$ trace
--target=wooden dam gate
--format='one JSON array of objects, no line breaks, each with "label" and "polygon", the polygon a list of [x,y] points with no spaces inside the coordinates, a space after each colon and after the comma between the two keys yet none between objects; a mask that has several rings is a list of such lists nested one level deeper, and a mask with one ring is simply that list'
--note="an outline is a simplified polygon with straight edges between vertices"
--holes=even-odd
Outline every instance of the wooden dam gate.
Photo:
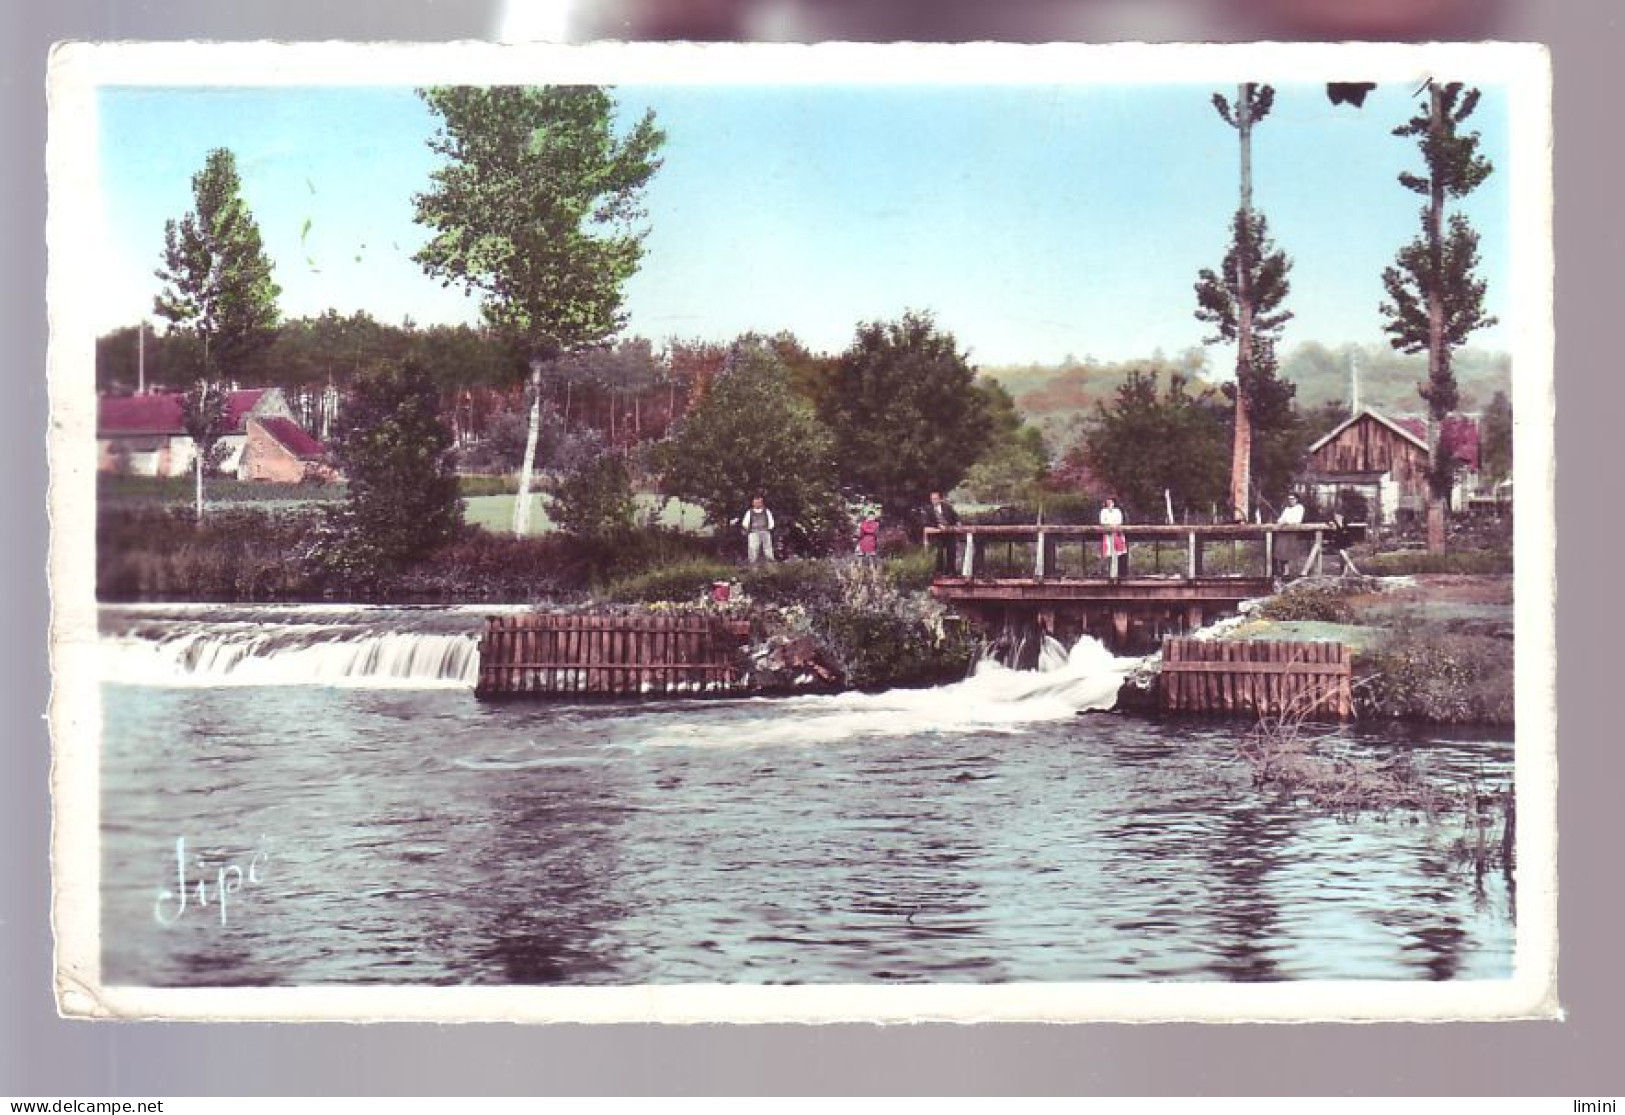
[{"label": "wooden dam gate", "polygon": [[1349,719],[1352,715],[1352,665],[1347,647],[1336,643],[1165,638],[1160,681],[1162,710],[1174,712],[1227,713],[1243,712],[1263,716],[1302,715],[1311,718]]},{"label": "wooden dam gate", "polygon": [[718,694],[736,691],[742,684],[738,649],[749,634],[749,623],[704,616],[614,615],[538,613],[489,617],[481,642],[476,696],[586,696],[623,697]]}]

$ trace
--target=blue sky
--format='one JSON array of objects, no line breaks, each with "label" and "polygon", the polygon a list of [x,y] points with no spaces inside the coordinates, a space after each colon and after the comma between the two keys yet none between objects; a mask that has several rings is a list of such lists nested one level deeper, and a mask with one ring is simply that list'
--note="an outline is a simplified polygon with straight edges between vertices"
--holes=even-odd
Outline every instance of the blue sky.
[{"label": "blue sky", "polygon": [[[814,349],[842,350],[858,322],[929,309],[980,365],[1057,361],[1066,356],[1119,360],[1199,346],[1205,330],[1193,317],[1195,273],[1221,260],[1237,190],[1237,139],[1210,106],[1211,86],[744,86],[622,87],[616,92],[626,119],[651,106],[668,134],[664,165],[646,192],[650,228],[642,270],[627,286],[628,334],[725,340],[747,330],[792,330]],[[436,157],[425,146],[435,120],[409,88],[104,88],[99,99],[104,246],[98,327],[132,324],[150,310],[165,221],[191,208],[190,180],[212,147],[231,147],[282,287],[285,316],[364,310],[383,321],[478,321],[474,300],[427,277],[410,257],[426,238],[412,220],[412,195],[425,187]],[[1286,342],[1380,343],[1381,271],[1417,229],[1420,199],[1396,184],[1400,170],[1421,170],[1414,143],[1390,135],[1416,105],[1410,87],[1380,87],[1360,110],[1329,105],[1320,86],[1283,86],[1254,139],[1255,201],[1295,263]],[[1489,88],[1472,123],[1499,170],[1463,206],[1480,232],[1491,312],[1508,322],[1508,147],[1505,97]],[[1506,348],[1506,324],[1474,336],[1477,347]]]}]

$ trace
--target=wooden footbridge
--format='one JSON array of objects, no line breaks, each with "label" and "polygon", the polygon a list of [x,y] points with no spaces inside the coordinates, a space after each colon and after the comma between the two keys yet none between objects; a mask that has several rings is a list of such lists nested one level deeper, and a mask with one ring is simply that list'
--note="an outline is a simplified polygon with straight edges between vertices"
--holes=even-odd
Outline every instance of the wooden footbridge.
[{"label": "wooden footbridge", "polygon": [[[1164,635],[1182,635],[1234,611],[1241,601],[1271,594],[1281,577],[1323,574],[1329,559],[1341,566],[1347,559],[1331,546],[1334,531],[1328,524],[1237,524],[1219,525],[1128,525],[1117,527],[1031,524],[1011,525],[969,525],[926,529],[926,540],[938,553],[939,571],[931,585],[932,594],[984,629],[1034,625],[1062,639],[1087,632],[1119,650],[1151,646]],[[1100,557],[1103,535],[1122,534],[1128,543],[1128,555],[1114,562]]]}]

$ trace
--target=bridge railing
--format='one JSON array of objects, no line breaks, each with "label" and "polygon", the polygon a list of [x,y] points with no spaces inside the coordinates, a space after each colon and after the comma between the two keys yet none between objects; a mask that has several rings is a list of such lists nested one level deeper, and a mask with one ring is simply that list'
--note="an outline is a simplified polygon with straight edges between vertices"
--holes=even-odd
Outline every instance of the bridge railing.
[{"label": "bridge railing", "polygon": [[[1139,524],[1118,526],[1025,524],[971,525],[925,529],[926,542],[938,550],[938,581],[1010,578],[1046,580],[1133,577],[1271,577],[1282,574],[1306,575],[1323,573],[1326,551],[1342,540],[1341,531],[1326,522],[1297,525],[1267,524],[1167,525]],[[1107,555],[1102,540],[1109,535],[1123,535],[1128,551],[1124,558]],[[1364,524],[1345,524],[1344,531],[1359,529]]]}]

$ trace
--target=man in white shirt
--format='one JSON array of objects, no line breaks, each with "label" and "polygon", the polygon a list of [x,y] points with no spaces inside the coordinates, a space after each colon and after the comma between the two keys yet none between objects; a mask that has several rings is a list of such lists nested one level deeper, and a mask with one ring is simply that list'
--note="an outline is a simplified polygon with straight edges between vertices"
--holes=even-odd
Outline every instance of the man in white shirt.
[{"label": "man in white shirt", "polygon": [[774,515],[766,506],[762,496],[754,496],[750,507],[739,520],[740,527],[747,534],[747,554],[750,565],[762,561],[773,562],[775,558],[772,533],[775,527]]}]

